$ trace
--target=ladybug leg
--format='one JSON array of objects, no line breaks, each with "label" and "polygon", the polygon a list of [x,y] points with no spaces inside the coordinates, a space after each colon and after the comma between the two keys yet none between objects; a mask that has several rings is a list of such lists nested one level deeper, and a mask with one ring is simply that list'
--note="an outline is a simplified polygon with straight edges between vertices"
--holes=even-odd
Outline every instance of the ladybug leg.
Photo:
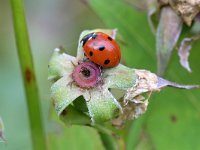
[{"label": "ladybug leg", "polygon": [[89,61],[89,59],[84,52],[83,62],[85,62]]}]

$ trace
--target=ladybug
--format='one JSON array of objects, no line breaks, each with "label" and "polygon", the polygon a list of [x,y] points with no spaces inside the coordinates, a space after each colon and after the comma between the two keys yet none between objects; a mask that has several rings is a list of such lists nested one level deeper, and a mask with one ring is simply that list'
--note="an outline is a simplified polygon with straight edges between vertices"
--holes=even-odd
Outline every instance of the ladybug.
[{"label": "ladybug", "polygon": [[92,61],[97,64],[103,67],[104,68],[109,68],[117,66],[119,64],[121,57],[120,47],[119,46],[115,40],[108,35],[104,33],[100,32],[94,32],[87,35],[81,40],[85,55]]}]

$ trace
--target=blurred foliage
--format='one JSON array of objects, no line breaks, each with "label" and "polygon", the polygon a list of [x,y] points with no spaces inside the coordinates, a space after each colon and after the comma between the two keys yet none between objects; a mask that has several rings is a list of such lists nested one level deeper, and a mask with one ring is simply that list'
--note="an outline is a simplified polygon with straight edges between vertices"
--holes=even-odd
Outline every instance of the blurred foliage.
[{"label": "blurred foliage", "polygon": [[66,127],[66,126],[63,128],[58,132],[56,134],[54,133],[49,134],[48,139],[48,149],[51,150],[62,150],[66,149],[75,150],[96,150],[94,149],[101,150],[105,150],[105,149],[96,130],[90,127],[76,126],[70,127]]},{"label": "blurred foliage", "polygon": [[[88,8],[85,0],[83,4],[80,0],[70,1],[61,0],[55,1],[34,1],[26,0],[26,6],[27,16],[31,42],[39,87],[43,113],[43,118],[48,136],[48,142],[53,146],[48,148],[61,150],[66,149],[83,150],[104,149],[103,143],[100,140],[99,134],[93,129],[88,127],[74,126],[67,127],[59,126],[54,122],[48,120],[49,108],[50,101],[49,94],[49,84],[47,80],[47,67],[49,59],[53,49],[61,44],[68,49],[66,52],[75,55],[78,38],[81,31],[88,28],[117,28],[122,37],[120,45],[122,50],[123,63],[130,67],[146,69],[155,72],[156,70],[156,61],[155,38],[151,32],[148,23],[146,14],[136,10],[122,0],[92,0],[88,1],[90,8]],[[200,93],[198,89],[189,91],[173,89],[164,89],[161,93],[156,93],[151,97],[149,107],[145,115],[135,120],[130,128],[120,129],[116,131],[126,140],[126,148],[129,150],[138,149],[147,150],[151,149],[166,150],[170,149],[183,150],[191,149],[196,150],[200,149],[199,136],[200,138]],[[5,135],[8,142],[7,144],[0,143],[0,150],[11,150],[16,149],[27,150],[31,150],[31,144],[27,113],[23,92],[22,81],[20,75],[11,20],[10,7],[8,1],[0,0],[0,92],[1,97],[0,104],[0,113],[4,121],[4,125],[6,129]],[[178,61],[178,57],[176,53],[172,53],[172,57],[165,78],[174,81],[187,84],[196,83],[200,83],[199,77],[200,71],[199,51],[200,43],[198,40],[193,46],[190,57],[190,65],[193,72],[190,74],[181,67]]]},{"label": "blurred foliage", "polygon": [[[50,102],[49,85],[47,78],[47,68],[50,56],[52,53],[54,48],[62,45],[67,48],[67,53],[74,54],[76,53],[77,45],[80,32],[87,28],[94,28],[96,23],[100,25],[103,23],[86,7],[86,5],[78,0],[72,1],[68,0],[50,1],[32,1],[26,0],[25,2],[26,14],[28,22],[28,27],[30,35],[33,57],[35,65],[37,78],[39,86],[39,91],[42,105],[43,117],[43,122],[45,123],[46,133],[51,133],[55,130],[57,130],[57,125],[48,119],[49,111],[49,107],[52,103]],[[29,125],[25,98],[24,96],[22,82],[16,48],[15,44],[10,5],[9,1],[0,0],[0,78],[0,93],[1,97],[0,104],[0,113],[3,119],[6,132],[5,133],[7,144],[0,143],[0,150],[13,150],[17,149],[24,150],[30,150],[32,149]],[[68,127],[67,132],[69,131],[76,132],[76,134],[70,134],[76,139],[82,141],[86,136],[89,137],[96,137],[96,141],[100,143],[99,135],[91,128],[86,129],[83,127],[75,128],[77,127]],[[87,144],[85,140],[85,145],[84,149],[92,149],[96,144],[96,142]],[[71,147],[76,146],[77,142],[75,142],[70,145],[63,145],[63,149],[65,149],[69,146]],[[85,24],[85,19],[83,19],[86,14],[88,15],[88,20]],[[89,138],[86,138],[87,141]]]}]

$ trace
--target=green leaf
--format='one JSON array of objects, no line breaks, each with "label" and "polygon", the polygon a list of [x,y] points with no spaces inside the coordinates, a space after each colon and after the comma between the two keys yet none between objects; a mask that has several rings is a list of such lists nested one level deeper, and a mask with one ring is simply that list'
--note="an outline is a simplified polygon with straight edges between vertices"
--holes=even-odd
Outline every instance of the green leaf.
[{"label": "green leaf", "polygon": [[68,127],[62,128],[60,132],[56,133],[50,133],[48,137],[48,145],[49,145],[48,149],[51,150],[67,150],[65,149],[74,150],[92,150],[96,149],[101,150],[105,150],[103,143],[101,141],[100,137],[95,129],[91,128],[92,127],[80,126],[70,126],[72,127]]},{"label": "green leaf", "polygon": [[125,149],[125,144],[123,139],[118,136],[115,132],[106,127],[99,125],[95,125],[94,127],[98,130],[99,134],[104,145],[107,150],[116,150],[120,149],[121,150]]},{"label": "green leaf", "polygon": [[100,132],[101,133],[99,133],[103,143],[107,150],[118,150],[118,146],[119,147],[115,139],[111,136]]},{"label": "green leaf", "polygon": [[136,8],[143,11],[147,12],[148,16],[148,22],[151,29],[154,34],[156,30],[155,28],[156,26],[154,20],[155,22],[154,18],[155,20],[154,16],[156,12],[158,9],[158,4],[156,0],[126,0],[124,1],[131,5],[135,8]]}]

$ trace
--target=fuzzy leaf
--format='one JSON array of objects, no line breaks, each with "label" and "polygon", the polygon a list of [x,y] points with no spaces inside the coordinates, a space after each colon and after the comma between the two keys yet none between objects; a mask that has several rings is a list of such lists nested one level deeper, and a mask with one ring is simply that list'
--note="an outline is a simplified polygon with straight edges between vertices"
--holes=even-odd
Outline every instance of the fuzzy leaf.
[{"label": "fuzzy leaf", "polygon": [[84,97],[86,101],[89,112],[89,116],[90,115],[93,122],[102,122],[107,121],[111,119],[119,113],[119,109],[121,109],[121,107],[120,105],[110,92],[106,89],[99,89],[95,90],[95,89],[90,91],[90,95],[89,96],[84,95]]},{"label": "fuzzy leaf", "polygon": [[180,35],[182,28],[182,23],[183,25],[181,18],[176,14],[172,8],[168,7],[164,7],[161,9],[161,13],[159,23],[157,30],[156,39],[157,58],[158,64],[158,74],[162,76],[163,75],[165,71],[171,56],[172,51],[174,48]]},{"label": "fuzzy leaf", "polygon": [[53,100],[54,106],[57,113],[59,116],[63,111],[63,110],[77,98],[83,94],[82,91],[75,85],[70,83],[73,81],[71,80],[70,76],[64,76],[64,77],[60,79],[52,85],[51,90],[51,97]]},{"label": "fuzzy leaf", "polygon": [[131,69],[123,65],[119,64],[118,66],[113,68],[107,69],[105,69],[105,71],[103,75],[105,85],[104,86],[108,88],[116,88],[125,90],[131,87],[135,84],[136,78],[136,76],[133,69]]},{"label": "fuzzy leaf", "polygon": [[61,48],[56,48],[54,51],[49,63],[48,70],[48,79],[51,80],[56,80],[65,75],[68,75],[71,71],[72,73],[73,67],[74,69],[74,64],[76,64],[77,63],[75,57],[68,55],[66,53],[65,54]]}]

